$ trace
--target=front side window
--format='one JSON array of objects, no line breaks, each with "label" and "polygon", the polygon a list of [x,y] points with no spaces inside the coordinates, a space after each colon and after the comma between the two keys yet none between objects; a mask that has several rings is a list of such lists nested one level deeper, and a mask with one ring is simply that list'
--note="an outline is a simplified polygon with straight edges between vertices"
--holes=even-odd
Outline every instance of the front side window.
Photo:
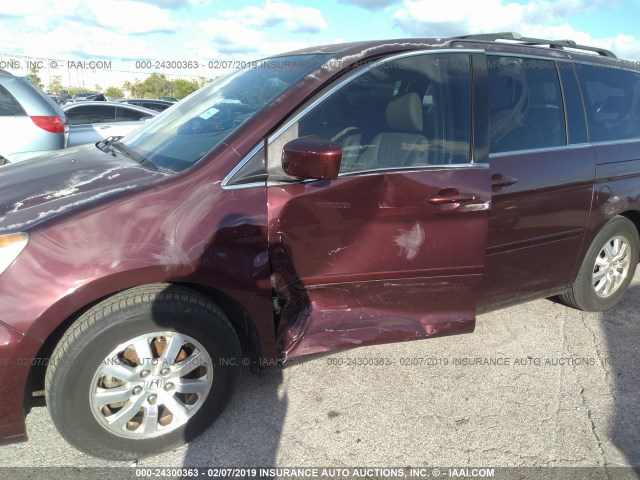
[{"label": "front side window", "polygon": [[390,170],[465,163],[470,161],[471,110],[470,57],[465,53],[455,54],[428,54],[414,55],[385,63],[360,75],[333,93],[292,126],[270,145],[268,155],[270,179],[287,180],[280,166],[282,148],[286,142],[303,136],[314,136],[329,140],[340,145],[343,151],[341,173],[345,174],[376,170]]},{"label": "front side window", "polygon": [[566,123],[559,79],[555,62],[528,58],[487,56],[490,106],[490,153],[496,153],[555,147],[566,145]]},{"label": "front side window", "polygon": [[595,142],[625,140],[635,138],[640,138],[640,73],[603,66],[577,64],[576,69],[581,85],[586,107],[590,141]]}]

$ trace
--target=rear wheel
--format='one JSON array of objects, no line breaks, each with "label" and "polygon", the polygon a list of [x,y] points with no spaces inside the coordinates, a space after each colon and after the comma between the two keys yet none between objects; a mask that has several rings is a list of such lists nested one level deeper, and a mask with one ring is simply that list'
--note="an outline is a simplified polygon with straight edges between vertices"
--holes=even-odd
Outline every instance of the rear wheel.
[{"label": "rear wheel", "polygon": [[221,310],[204,297],[188,289],[166,285],[149,285],[122,292],[100,303],[81,316],[64,335],[52,354],[46,380],[47,403],[55,425],[66,440],[80,450],[99,457],[122,460],[135,459],[177,447],[198,435],[214,421],[228,403],[236,384],[240,357],[240,345],[233,329]]},{"label": "rear wheel", "polygon": [[619,215],[607,223],[593,241],[583,261],[581,268],[571,290],[559,296],[562,302],[569,306],[588,311],[602,311],[610,308],[618,302],[627,289],[633,278],[637,266],[640,246],[640,242],[637,229],[631,221]]}]

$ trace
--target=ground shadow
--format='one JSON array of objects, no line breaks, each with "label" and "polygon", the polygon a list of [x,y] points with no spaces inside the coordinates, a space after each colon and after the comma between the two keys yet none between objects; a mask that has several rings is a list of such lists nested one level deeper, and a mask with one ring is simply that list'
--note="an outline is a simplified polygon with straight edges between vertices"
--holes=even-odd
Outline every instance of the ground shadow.
[{"label": "ground shadow", "polygon": [[235,394],[226,410],[211,427],[189,444],[183,463],[183,467],[270,467],[275,466],[287,405],[286,395],[278,393],[282,380],[282,372],[278,370],[259,375],[252,373],[247,368],[242,371]]},{"label": "ground shadow", "polygon": [[603,313],[602,318],[602,324],[608,348],[608,358],[610,370],[613,380],[615,404],[615,413],[611,426],[610,437],[612,441],[625,455],[629,463],[640,475],[640,286],[635,285],[625,295],[622,302],[613,309]]}]

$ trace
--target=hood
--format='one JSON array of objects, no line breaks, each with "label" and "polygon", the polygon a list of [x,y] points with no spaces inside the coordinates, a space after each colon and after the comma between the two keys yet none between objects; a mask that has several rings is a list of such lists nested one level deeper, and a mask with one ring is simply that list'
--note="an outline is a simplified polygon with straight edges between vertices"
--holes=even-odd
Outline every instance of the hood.
[{"label": "hood", "polygon": [[34,226],[59,215],[103,201],[120,193],[138,189],[166,177],[168,175],[150,169],[119,153],[115,156],[100,150],[93,144],[83,146],[57,152],[25,161],[0,167],[0,233],[27,231]]}]

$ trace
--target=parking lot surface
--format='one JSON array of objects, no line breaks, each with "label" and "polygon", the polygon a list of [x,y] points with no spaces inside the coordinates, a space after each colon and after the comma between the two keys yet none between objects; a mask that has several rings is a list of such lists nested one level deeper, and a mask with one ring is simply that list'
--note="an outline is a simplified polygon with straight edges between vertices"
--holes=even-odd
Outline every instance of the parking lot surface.
[{"label": "parking lot surface", "polygon": [[[621,304],[606,313],[584,313],[545,299],[479,316],[475,334],[361,348],[317,357],[260,377],[244,372],[233,401],[215,425],[190,444],[172,452],[137,462],[139,466],[320,466],[324,467],[395,466],[640,466],[640,278],[638,274]],[[72,448],[57,434],[45,407],[34,407],[26,419],[30,442],[0,447],[0,466],[98,466],[119,464],[90,457]]]}]

